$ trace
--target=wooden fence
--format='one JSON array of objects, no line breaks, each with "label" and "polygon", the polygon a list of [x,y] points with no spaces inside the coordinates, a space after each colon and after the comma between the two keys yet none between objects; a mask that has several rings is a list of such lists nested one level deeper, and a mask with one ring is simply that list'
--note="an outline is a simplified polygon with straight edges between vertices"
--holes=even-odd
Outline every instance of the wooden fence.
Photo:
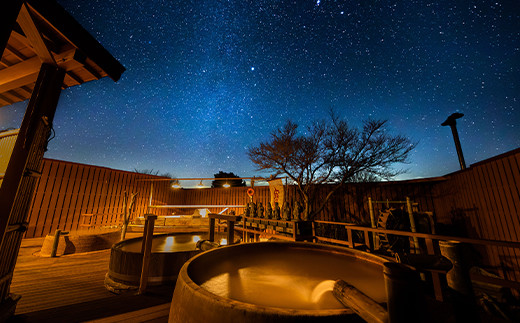
[{"label": "wooden fence", "polygon": [[[472,165],[468,169],[436,178],[408,181],[373,183],[355,183],[347,185],[332,198],[316,220],[369,224],[368,198],[375,200],[402,200],[408,197],[419,205],[420,211],[432,211],[437,222],[446,229],[441,234],[463,236],[469,238],[520,242],[520,149]],[[26,237],[43,236],[59,228],[66,231],[78,229],[80,214],[103,214],[106,222],[118,222],[123,211],[123,191],[138,192],[135,216],[148,212],[151,184],[149,180],[157,177],[93,166],[55,160],[45,159],[42,174],[37,184],[29,216],[29,225]],[[249,200],[246,187],[205,189],[187,189],[173,190],[168,181],[155,181],[153,185],[153,205],[245,205]],[[504,278],[520,281],[520,251],[512,248],[483,246],[479,250],[488,266],[495,269]],[[254,200],[265,204],[269,199],[269,188],[265,186],[256,186]],[[321,201],[331,188],[325,185],[319,189],[317,202]],[[285,199],[290,200],[296,195],[296,187],[288,186]],[[153,209],[153,213],[160,215],[171,214],[172,209]],[[234,208],[236,214],[241,214],[244,209]],[[213,213],[223,209],[211,209]],[[193,212],[193,209],[186,209],[185,212]]]},{"label": "wooden fence", "polygon": [[[29,225],[25,237],[40,237],[53,232],[58,228],[64,231],[78,230],[82,214],[98,214],[104,223],[111,224],[119,222],[123,213],[123,195],[125,191],[129,193],[138,193],[135,205],[135,215],[145,214],[149,199],[151,182],[139,181],[141,179],[159,178],[159,177],[82,164],[49,159],[44,159],[42,174],[37,183],[28,218]],[[168,182],[154,183],[154,203],[161,203],[170,199],[171,190]]]},{"label": "wooden fence", "polygon": [[[439,222],[448,223],[459,230],[459,235],[471,238],[520,242],[520,148],[507,153],[472,165],[469,169],[451,174],[446,176],[447,180],[435,186],[433,192],[435,209]],[[483,246],[478,250],[483,259],[490,268],[495,268],[500,275],[511,280],[520,281],[520,250],[516,248]]]},{"label": "wooden fence", "polygon": [[5,131],[0,133],[0,186],[1,186],[5,172],[7,168],[11,155],[19,130],[20,129]]}]

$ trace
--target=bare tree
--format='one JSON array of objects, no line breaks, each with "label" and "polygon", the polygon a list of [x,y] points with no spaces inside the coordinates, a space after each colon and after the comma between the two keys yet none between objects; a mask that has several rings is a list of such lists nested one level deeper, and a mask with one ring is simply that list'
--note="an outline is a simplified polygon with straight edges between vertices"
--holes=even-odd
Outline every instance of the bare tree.
[{"label": "bare tree", "polygon": [[135,199],[138,194],[139,193],[134,193],[130,194],[130,199],[127,191],[124,191],[123,196],[123,224],[121,234],[121,240],[124,240],[126,235],[127,229],[134,210],[135,203]]},{"label": "bare tree", "polygon": [[[282,127],[271,133],[269,140],[249,149],[248,154],[251,161],[256,165],[258,170],[273,171],[277,174],[284,173],[296,183],[299,195],[304,205],[304,218],[313,219],[325,206],[333,194],[346,183],[363,179],[388,179],[399,174],[404,171],[391,168],[394,163],[406,163],[409,155],[416,145],[408,138],[401,135],[390,135],[386,129],[387,121],[373,120],[365,120],[362,130],[350,127],[347,122],[338,118],[331,109],[330,116],[330,121],[322,121],[309,126],[303,134],[298,134],[298,125],[289,121]],[[334,184],[332,190],[321,200],[316,209],[311,209],[316,197],[317,186],[321,184]]]}]

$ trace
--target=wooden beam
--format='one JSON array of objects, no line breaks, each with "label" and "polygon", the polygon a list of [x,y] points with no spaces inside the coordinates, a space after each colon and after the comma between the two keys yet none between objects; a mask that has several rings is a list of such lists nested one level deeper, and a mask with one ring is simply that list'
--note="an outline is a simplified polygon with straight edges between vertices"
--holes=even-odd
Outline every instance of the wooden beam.
[{"label": "wooden beam", "polygon": [[20,9],[22,5],[22,0],[12,0],[8,1],[2,1],[2,10],[0,10],[0,57],[2,57],[5,48],[7,44],[12,30],[16,22],[16,19],[19,13]]},{"label": "wooden beam", "polygon": [[0,85],[14,81],[18,79],[34,73],[38,71],[41,65],[41,60],[37,57],[33,57],[33,58],[23,61],[17,64],[11,66],[0,71]]},{"label": "wooden beam", "polygon": [[27,37],[36,53],[43,63],[52,64],[56,64],[53,56],[50,52],[46,45],[42,35],[38,29],[25,3],[21,8],[17,21],[20,26]]},{"label": "wooden beam", "polygon": [[12,100],[4,95],[0,94],[0,98],[1,100],[9,103],[9,104],[13,104],[15,101]]},{"label": "wooden beam", "polygon": [[84,83],[84,81],[72,71],[67,71],[67,76],[74,81],[79,85],[83,83]]},{"label": "wooden beam", "polygon": [[[41,65],[41,60],[36,56],[27,60],[11,66],[7,68],[0,70],[0,93],[2,93],[15,88],[32,83],[36,80],[36,76]],[[83,56],[77,50],[73,49],[56,55],[55,60],[60,68],[64,69],[67,71],[83,66],[83,64],[79,61],[83,60]],[[19,81],[24,78],[23,82]]]},{"label": "wooden beam", "polygon": [[95,38],[91,35],[67,12],[55,1],[37,0],[25,0],[32,13],[37,13],[40,18],[53,27],[56,33],[60,34],[72,44],[76,47],[85,52],[87,57],[91,60],[113,79],[114,81],[118,80],[125,69]]},{"label": "wooden beam", "polygon": [[17,98],[22,101],[27,99],[27,96],[22,95],[16,91],[15,90],[11,90],[6,93]]},{"label": "wooden beam", "polygon": [[9,52],[14,56],[18,58],[21,61],[23,61],[27,59],[27,57],[8,44],[7,43],[5,50]]},{"label": "wooden beam", "polygon": [[[34,51],[34,49],[32,45],[28,39],[24,36],[22,32],[24,32],[18,27],[20,26],[15,26],[11,33],[11,37],[17,40],[23,44],[30,48]],[[52,52],[56,53],[61,52],[61,51],[54,41],[45,37],[44,40],[46,47]]]},{"label": "wooden beam", "polygon": [[37,78],[38,74],[38,72],[37,71],[25,76],[6,83],[0,82],[0,93],[6,92],[17,88],[20,88],[27,85],[35,82]]}]

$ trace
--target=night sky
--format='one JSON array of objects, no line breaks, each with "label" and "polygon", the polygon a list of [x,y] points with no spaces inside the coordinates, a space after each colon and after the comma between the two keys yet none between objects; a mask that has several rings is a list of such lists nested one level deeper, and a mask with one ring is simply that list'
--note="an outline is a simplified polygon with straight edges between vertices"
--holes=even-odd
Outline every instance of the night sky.
[{"label": "night sky", "polygon": [[[179,177],[211,177],[220,170],[243,176],[260,175],[246,156],[247,148],[268,138],[269,133],[290,119],[302,125],[327,117],[327,110],[332,107],[352,125],[358,126],[368,117],[388,119],[390,130],[406,135],[419,144],[411,157],[411,164],[402,166],[410,171],[399,179],[439,176],[458,170],[458,162],[450,129],[439,125],[453,112],[466,114],[457,124],[467,165],[520,147],[520,7],[517,0],[505,1],[267,1],[261,0],[211,1],[58,0],[127,70],[116,84],[108,78],[67,89],[62,92],[54,123],[56,137],[50,144],[46,157],[127,170],[152,169]],[[26,103],[0,109],[0,128],[19,126]]]}]

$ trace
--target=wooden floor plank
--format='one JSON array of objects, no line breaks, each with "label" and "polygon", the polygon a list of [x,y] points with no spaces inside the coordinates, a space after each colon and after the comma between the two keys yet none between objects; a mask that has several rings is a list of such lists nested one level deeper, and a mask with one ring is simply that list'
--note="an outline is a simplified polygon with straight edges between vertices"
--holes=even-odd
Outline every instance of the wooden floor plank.
[{"label": "wooden floor plank", "polygon": [[104,286],[104,278],[108,268],[110,250],[104,250],[80,254],[75,254],[52,258],[44,258],[37,256],[43,242],[41,238],[23,240],[15,269],[11,286],[11,292],[22,296],[16,308],[14,322],[82,322],[92,320],[101,320],[121,317],[121,320],[136,322],[166,322],[168,315],[173,286],[162,287],[146,295],[118,295],[110,293]]},{"label": "wooden floor plank", "polygon": [[166,323],[168,318],[170,308],[170,304],[167,303],[162,305],[152,307],[145,309],[122,314],[114,316],[96,320],[89,321],[87,322],[103,323],[107,323],[124,322],[130,320],[133,322],[148,322],[152,320],[161,319],[165,319]]}]

